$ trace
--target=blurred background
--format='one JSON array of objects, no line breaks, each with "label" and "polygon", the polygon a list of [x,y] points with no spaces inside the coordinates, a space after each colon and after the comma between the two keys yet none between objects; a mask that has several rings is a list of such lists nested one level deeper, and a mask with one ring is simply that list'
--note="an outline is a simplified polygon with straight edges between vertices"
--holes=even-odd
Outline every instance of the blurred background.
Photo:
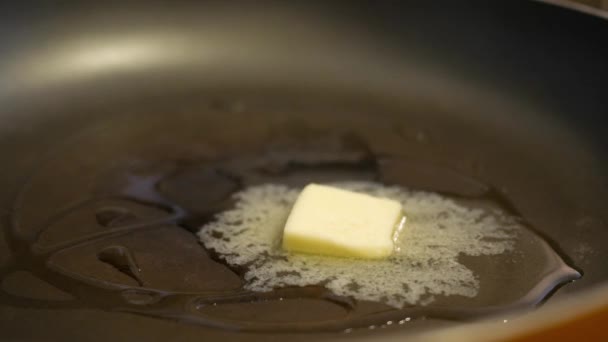
[{"label": "blurred background", "polygon": [[576,0],[576,2],[586,5],[595,7],[603,9],[608,9],[608,0]]}]

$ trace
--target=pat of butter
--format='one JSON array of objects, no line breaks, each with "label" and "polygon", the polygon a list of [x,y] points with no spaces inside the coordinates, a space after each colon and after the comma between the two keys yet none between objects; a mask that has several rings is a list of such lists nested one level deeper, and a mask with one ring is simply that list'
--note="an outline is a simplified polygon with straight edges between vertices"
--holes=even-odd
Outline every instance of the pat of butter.
[{"label": "pat of butter", "polygon": [[310,184],[303,189],[294,205],[285,225],[283,236],[283,248],[290,251],[320,254],[344,257],[375,258],[385,258],[393,252],[394,241],[396,234],[406,220],[399,202],[391,200],[317,184]]}]

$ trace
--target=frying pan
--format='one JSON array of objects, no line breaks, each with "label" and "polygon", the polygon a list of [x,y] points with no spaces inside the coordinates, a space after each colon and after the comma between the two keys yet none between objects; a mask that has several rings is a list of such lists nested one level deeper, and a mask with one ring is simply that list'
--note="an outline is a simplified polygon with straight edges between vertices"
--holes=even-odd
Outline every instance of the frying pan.
[{"label": "frying pan", "polygon": [[[491,185],[572,266],[584,273],[582,278],[557,290],[547,304],[572,299],[606,282],[608,181],[606,81],[608,77],[608,25],[604,19],[544,3],[524,1],[492,2],[471,0],[455,2],[354,1],[346,4],[334,2],[281,2],[180,4],[44,6],[3,5],[0,22],[0,153],[0,214],[3,234],[0,258],[4,276],[22,270],[24,247],[17,242],[40,238],[39,228],[83,195],[97,192],[90,180],[100,175],[101,165],[130,165],[144,159],[182,158],[188,160],[203,154],[219,158],[256,151],[277,140],[283,142],[314,141],[334,131],[357,135],[374,153],[450,170],[439,184],[425,180],[426,169],[412,175],[425,187],[476,192],[475,182]],[[53,284],[52,270],[42,269],[4,282],[1,311],[3,337],[12,340],[62,340],[155,339],[188,340],[207,338],[234,340],[270,338],[264,334],[219,329],[103,309],[103,302],[84,306],[57,303],[78,299],[82,294],[77,286],[69,292],[49,288],[39,277]],[[392,338],[437,326],[421,324],[417,329],[376,332],[361,338]],[[309,339],[307,334],[286,333],[274,338]],[[316,338],[340,338],[334,333],[320,333]],[[52,292],[54,300],[40,300]]]}]

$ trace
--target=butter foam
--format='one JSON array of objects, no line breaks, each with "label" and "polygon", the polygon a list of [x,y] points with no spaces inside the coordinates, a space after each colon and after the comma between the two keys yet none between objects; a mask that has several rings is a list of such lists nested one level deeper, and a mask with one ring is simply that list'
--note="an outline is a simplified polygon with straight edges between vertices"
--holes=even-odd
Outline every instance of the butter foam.
[{"label": "butter foam", "polygon": [[395,251],[391,257],[383,260],[368,260],[289,253],[280,248],[283,227],[300,190],[282,185],[270,184],[251,187],[235,194],[236,204],[232,209],[217,214],[214,221],[202,227],[198,235],[205,247],[213,250],[230,265],[245,267],[246,289],[263,292],[270,291],[277,287],[294,286],[322,285],[337,295],[384,303],[397,308],[409,305],[426,305],[432,302],[437,295],[475,297],[479,290],[479,282],[473,271],[458,261],[459,255],[476,256],[487,256],[500,254],[513,249],[518,230],[523,228],[515,219],[500,211],[466,207],[447,197],[439,194],[368,182],[343,182],[330,184],[341,188],[395,200],[402,203],[407,219],[406,223],[395,241]]}]

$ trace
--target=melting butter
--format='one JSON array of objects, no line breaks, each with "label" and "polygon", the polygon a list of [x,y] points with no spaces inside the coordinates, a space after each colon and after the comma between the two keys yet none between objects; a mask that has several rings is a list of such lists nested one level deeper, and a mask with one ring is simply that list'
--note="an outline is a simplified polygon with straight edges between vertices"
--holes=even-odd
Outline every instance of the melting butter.
[{"label": "melting butter", "polygon": [[425,305],[431,303],[436,295],[475,297],[479,290],[479,283],[474,273],[457,260],[459,255],[479,256],[500,254],[513,249],[518,230],[524,229],[516,220],[501,212],[466,207],[447,197],[438,194],[367,182],[344,182],[330,185],[344,189],[398,201],[407,211],[407,228],[405,233],[397,235],[394,254],[385,259],[371,260],[290,253],[281,248],[282,231],[291,209],[301,190],[281,185],[269,184],[247,188],[235,195],[236,203],[234,208],[218,214],[214,221],[202,227],[198,235],[205,247],[216,251],[228,264],[245,267],[246,288],[255,291],[270,291],[277,287],[292,286],[323,285],[337,295],[352,297],[359,300],[377,301],[399,308],[408,305]]},{"label": "melting butter", "polygon": [[397,201],[375,197],[360,193],[314,183],[306,186],[299,195],[288,217],[283,233],[283,248],[289,251],[344,257],[353,257],[373,259],[385,258],[392,254],[397,233],[401,231],[404,216],[401,203]]}]

